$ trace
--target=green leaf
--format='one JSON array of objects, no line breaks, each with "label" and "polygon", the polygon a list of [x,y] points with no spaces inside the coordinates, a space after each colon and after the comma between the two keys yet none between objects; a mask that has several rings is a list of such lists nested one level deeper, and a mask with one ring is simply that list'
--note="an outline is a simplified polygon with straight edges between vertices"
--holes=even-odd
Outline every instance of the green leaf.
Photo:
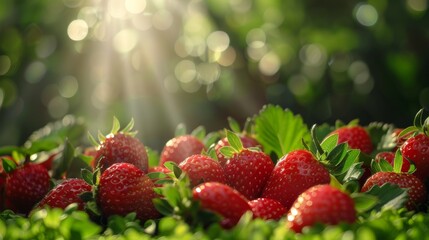
[{"label": "green leaf", "polygon": [[69,168],[75,156],[75,149],[72,145],[70,141],[66,140],[64,146],[61,157],[57,159],[57,160],[53,162],[53,173],[52,177],[57,179],[61,178],[62,174],[66,172]]},{"label": "green leaf", "polygon": [[159,152],[151,148],[146,146],[146,151],[148,155],[148,163],[149,167],[154,167],[159,165],[160,157]]},{"label": "green leaf", "polygon": [[174,211],[172,206],[170,205],[166,199],[158,198],[154,198],[153,201],[155,207],[158,211],[160,213],[165,216],[170,216],[172,215]]},{"label": "green leaf", "polygon": [[206,128],[205,130],[204,126],[198,126],[198,127],[194,129],[191,133],[192,136],[194,136],[198,139],[202,141],[203,141],[206,135]]},{"label": "green leaf", "polygon": [[83,202],[87,202],[95,200],[94,199],[94,194],[91,192],[84,192],[80,194],[79,193],[79,197]]},{"label": "green leaf", "polygon": [[416,132],[420,130],[415,126],[410,126],[404,129],[399,133],[397,137],[400,138],[404,136],[413,132]]},{"label": "green leaf", "polygon": [[98,140],[101,144],[102,143],[106,140],[106,136],[104,134],[103,135],[101,131],[98,131]]},{"label": "green leaf", "polygon": [[94,137],[89,131],[87,134],[87,137],[89,141],[92,145],[92,146],[97,147],[100,145]]},{"label": "green leaf", "polygon": [[4,146],[0,147],[0,156],[4,156],[6,155],[11,156],[12,154],[12,152],[17,151],[15,152],[20,152],[22,151],[21,147],[15,146]]},{"label": "green leaf", "polygon": [[399,186],[387,183],[381,186],[375,185],[369,190],[365,193],[374,196],[378,198],[378,202],[371,210],[379,211],[383,208],[388,208],[399,209],[403,207],[407,201],[408,197],[407,190],[399,187]]},{"label": "green leaf", "polygon": [[122,129],[122,132],[126,133],[130,133],[131,131],[134,127],[134,125],[135,123],[133,118],[132,117],[130,121],[126,126],[126,127]]},{"label": "green leaf", "polygon": [[168,161],[164,163],[164,166],[171,171],[174,175],[174,177],[179,178],[181,176],[182,172],[182,171],[178,165],[177,164],[177,163],[170,161]]},{"label": "green leaf", "polygon": [[175,134],[176,138],[178,136],[182,136],[187,134],[187,132],[186,125],[183,123],[179,123],[181,124],[178,124],[175,130]]},{"label": "green leaf", "polygon": [[232,148],[237,152],[241,151],[243,148],[243,146],[240,137],[235,133],[229,130],[226,130],[226,135],[229,143]]},{"label": "green leaf", "polygon": [[150,179],[160,179],[169,177],[165,174],[166,173],[161,172],[153,172],[146,174]]},{"label": "green leaf", "polygon": [[401,173],[402,172],[403,160],[402,154],[400,150],[398,149],[395,153],[394,160],[393,171],[397,173]]},{"label": "green leaf", "polygon": [[330,152],[337,146],[338,142],[338,134],[333,134],[323,140],[320,145],[321,145],[322,149],[326,152]]},{"label": "green leaf", "polygon": [[222,147],[218,150],[220,151],[223,156],[224,154],[224,156],[229,158],[233,156],[236,151],[233,147],[229,146],[226,146]]},{"label": "green leaf", "polygon": [[368,211],[375,207],[378,201],[378,199],[376,196],[368,194],[362,193],[353,193],[351,196],[355,204],[355,208],[358,213],[363,213]]},{"label": "green leaf", "polygon": [[423,108],[419,110],[416,114],[413,122],[415,127],[418,129],[422,129],[423,125],[423,114],[424,110]]},{"label": "green leaf", "polygon": [[367,129],[368,132],[370,136],[372,144],[376,147],[376,150],[381,151],[389,151],[395,147],[396,145],[395,138],[393,133],[394,129],[394,125],[392,124],[388,124],[380,122],[371,122],[366,129]]},{"label": "green leaf", "polygon": [[288,109],[283,110],[280,106],[266,105],[262,109],[257,116],[254,117],[254,123],[255,137],[261,144],[265,152],[270,155],[273,153],[279,158],[284,155],[293,150],[296,150],[302,148],[302,139],[304,138],[305,142],[309,142],[310,138],[310,132],[300,115],[295,115]]},{"label": "green leaf", "polygon": [[218,141],[220,137],[220,133],[218,132],[211,132],[207,134],[203,140],[203,142],[206,147],[206,148],[210,148],[213,145]]},{"label": "green leaf", "polygon": [[120,123],[118,119],[114,116],[113,117],[113,121],[112,128],[110,132],[110,133],[114,134],[118,133],[118,132],[120,129]]},{"label": "green leaf", "polygon": [[66,115],[64,118],[55,122],[51,122],[39,129],[33,132],[27,140],[24,145],[24,146],[28,148],[30,155],[42,151],[49,151],[59,146],[66,138],[73,143],[77,143],[77,141],[81,139],[85,132],[86,127],[82,119],[75,117],[71,115]]},{"label": "green leaf", "polygon": [[384,159],[380,159],[379,163],[378,161],[378,165],[379,165],[382,172],[393,172],[394,170],[392,165]]},{"label": "green leaf", "polygon": [[90,185],[94,185],[96,183],[93,180],[93,176],[94,176],[93,174],[90,170],[86,169],[82,169],[81,173],[82,177],[85,181],[86,182]]},{"label": "green leaf", "polygon": [[232,131],[236,133],[241,133],[241,131],[242,131],[240,126],[238,122],[233,118],[231,117],[229,117],[227,118],[229,126],[231,130]]},{"label": "green leaf", "polygon": [[15,161],[12,160],[4,157],[2,157],[2,164],[3,168],[6,173],[9,173],[13,171],[17,168],[17,166],[15,162]]}]

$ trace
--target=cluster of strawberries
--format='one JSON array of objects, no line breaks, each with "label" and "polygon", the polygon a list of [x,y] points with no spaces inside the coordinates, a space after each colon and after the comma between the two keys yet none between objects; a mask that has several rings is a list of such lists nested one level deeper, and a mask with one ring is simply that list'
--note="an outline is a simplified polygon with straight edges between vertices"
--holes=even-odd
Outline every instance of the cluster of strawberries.
[{"label": "cluster of strawberries", "polygon": [[[245,132],[237,133],[226,131],[226,136],[219,140],[208,149],[201,140],[190,134],[175,137],[168,141],[160,155],[159,165],[149,167],[147,150],[144,144],[135,137],[131,124],[120,131],[118,123],[107,136],[100,135],[96,148],[84,153],[93,159],[93,172],[82,170],[82,178],[65,178],[53,186],[49,172],[53,157],[42,163],[32,163],[28,157],[23,161],[18,161],[12,156],[2,157],[3,168],[0,172],[0,190],[2,194],[2,208],[28,215],[33,209],[45,206],[64,208],[73,203],[77,204],[80,210],[91,210],[91,215],[98,214],[103,218],[115,215],[125,215],[134,211],[141,221],[160,218],[162,214],[154,203],[156,199],[165,198],[154,189],[164,187],[159,181],[150,177],[151,173],[161,172],[168,177],[172,177],[170,168],[164,166],[173,162],[189,180],[193,201],[198,202],[203,209],[218,214],[222,219],[220,224],[226,228],[233,227],[246,212],[252,212],[254,217],[268,220],[286,217],[288,227],[296,232],[301,232],[304,227],[317,223],[334,224],[341,222],[354,223],[357,218],[355,204],[351,196],[345,191],[333,186],[331,173],[312,151],[304,148],[291,151],[276,162],[263,150],[263,146],[252,135]],[[365,172],[360,179],[362,192],[369,191],[374,185],[381,186],[387,182],[408,190],[408,200],[405,206],[410,210],[416,210],[426,203],[427,192],[424,184],[429,176],[429,138],[424,124],[393,132],[396,145],[391,152],[374,152],[374,144],[366,128],[355,124],[337,128],[326,136],[338,135],[338,144],[347,143],[349,148],[360,150],[361,154],[371,156],[372,162],[365,162],[361,165]]]}]

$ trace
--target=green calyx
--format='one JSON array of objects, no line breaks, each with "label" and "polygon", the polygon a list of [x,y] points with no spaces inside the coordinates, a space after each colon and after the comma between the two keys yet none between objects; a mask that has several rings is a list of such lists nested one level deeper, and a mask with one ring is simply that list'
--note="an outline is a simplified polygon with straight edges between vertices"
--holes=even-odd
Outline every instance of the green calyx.
[{"label": "green calyx", "polygon": [[405,173],[410,174],[414,173],[416,169],[415,165],[411,162],[410,163],[410,167],[407,172],[402,172],[402,168],[404,161],[408,161],[409,160],[403,158],[402,153],[398,148],[395,153],[394,161],[392,166],[387,160],[383,159],[383,158],[376,162],[374,158],[371,162],[371,170],[373,173],[380,172],[386,172]]},{"label": "green calyx", "polygon": [[203,227],[213,223],[220,221],[220,217],[216,214],[202,209],[200,202],[193,199],[193,195],[189,177],[180,169],[176,163],[172,162],[167,162],[163,165],[171,171],[167,174],[163,173],[151,173],[147,175],[153,179],[159,179],[154,183],[163,185],[154,189],[156,193],[160,195],[161,197],[153,199],[154,205],[155,207],[162,215],[182,220],[189,224],[193,228]]},{"label": "green calyx", "polygon": [[134,120],[132,117],[129,123],[121,130],[121,126],[119,121],[114,115],[113,120],[113,122],[112,127],[109,134],[108,135],[104,135],[101,131],[98,131],[98,141],[95,139],[93,135],[89,132],[88,133],[88,139],[94,147],[98,148],[102,142],[103,143],[106,139],[106,136],[113,135],[119,133],[127,135],[134,137],[137,133],[137,131],[133,131],[134,125]]},{"label": "green calyx", "polygon": [[399,135],[398,134],[398,138],[403,137],[409,134],[416,135],[416,134],[421,133],[426,134],[424,135],[429,136],[429,118],[428,116],[425,120],[423,117],[425,111],[422,107],[416,114],[414,118],[413,125],[414,126],[410,126],[401,131]]},{"label": "green calyx", "polygon": [[239,152],[243,150],[244,148],[240,138],[237,134],[229,130],[225,130],[227,139],[229,143],[229,146],[225,146],[220,149],[221,154],[222,154],[227,157],[232,157],[234,154]]},{"label": "green calyx", "polygon": [[313,124],[311,131],[312,145],[310,146],[303,142],[307,149],[311,151],[318,161],[326,167],[330,173],[339,183],[343,185],[352,192],[356,191],[358,188],[358,181],[363,174],[364,171],[362,167],[363,162],[359,160],[360,151],[356,149],[352,149],[345,143],[338,144],[338,135],[334,134],[327,136],[321,143],[317,137],[317,126]]}]

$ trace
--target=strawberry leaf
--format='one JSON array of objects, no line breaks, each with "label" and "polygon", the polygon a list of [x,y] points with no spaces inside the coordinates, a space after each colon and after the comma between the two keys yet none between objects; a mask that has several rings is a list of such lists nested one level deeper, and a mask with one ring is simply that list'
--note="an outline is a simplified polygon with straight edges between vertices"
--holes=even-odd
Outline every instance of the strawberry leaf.
[{"label": "strawberry leaf", "polygon": [[93,185],[96,183],[93,180],[93,174],[90,170],[86,169],[82,169],[81,174],[82,177],[84,181],[88,183],[89,185]]},{"label": "strawberry leaf", "polygon": [[229,158],[233,156],[234,153],[236,153],[236,151],[233,147],[229,146],[225,146],[221,148],[220,148],[219,152],[220,151],[223,156],[224,154],[224,156]]},{"label": "strawberry leaf", "polygon": [[158,179],[167,178],[167,175],[165,173],[161,172],[153,172],[146,174],[150,179]]},{"label": "strawberry leaf", "polygon": [[71,141],[66,140],[64,146],[61,157],[55,161],[53,163],[53,172],[52,177],[57,179],[61,178],[62,174],[66,172],[69,169],[72,162],[75,156],[75,149],[70,142]]},{"label": "strawberry leaf", "polygon": [[243,149],[243,145],[241,141],[241,140],[237,134],[229,130],[226,130],[226,135],[229,143],[232,148],[237,152],[241,151]]},{"label": "strawberry leaf", "polygon": [[413,122],[415,127],[420,130],[421,128],[422,130],[423,124],[423,114],[424,110],[423,108],[419,110],[416,114]]},{"label": "strawberry leaf", "polygon": [[416,127],[414,126],[410,126],[406,128],[401,131],[397,137],[399,138],[404,136],[410,133],[416,132],[420,130]]},{"label": "strawberry leaf", "polygon": [[159,154],[160,153],[150,148],[146,146],[146,151],[148,155],[148,163],[149,167],[154,167],[159,165],[160,158]]},{"label": "strawberry leaf", "polygon": [[91,144],[92,145],[97,148],[98,147],[101,145],[99,143],[90,132],[88,132],[87,135],[87,137],[89,141]]},{"label": "strawberry leaf", "polygon": [[236,133],[240,133],[241,132],[241,128],[239,124],[234,118],[230,117],[227,118],[229,125],[230,129],[234,132]]},{"label": "strawberry leaf", "polygon": [[283,109],[279,106],[269,105],[265,105],[256,117],[254,117],[254,123],[255,137],[262,145],[265,152],[270,155],[274,153],[278,158],[293,150],[303,148],[302,139],[306,142],[310,142],[310,134],[307,126],[300,115],[295,115],[288,109]]},{"label": "strawberry leaf", "polygon": [[393,134],[394,128],[393,124],[389,124],[378,122],[373,122],[368,125],[367,130],[370,136],[372,144],[375,146],[378,151],[388,151],[394,148],[396,145],[395,139]]},{"label": "strawberry leaf", "polygon": [[133,131],[131,131],[134,127],[134,120],[132,117],[130,121],[126,126],[126,127],[121,130],[121,132],[125,133],[129,133]]},{"label": "strawberry leaf", "polygon": [[17,168],[17,166],[15,162],[15,161],[12,160],[4,157],[2,157],[2,164],[3,168],[6,173],[9,173],[13,171]]},{"label": "strawberry leaf", "polygon": [[331,153],[337,145],[338,143],[338,134],[334,134],[324,139],[320,145],[322,148],[324,152],[329,152]]},{"label": "strawberry leaf", "polygon": [[217,142],[220,137],[220,133],[218,132],[211,132],[209,133],[204,137],[203,142],[207,149],[208,148],[209,148]]},{"label": "strawberry leaf", "polygon": [[185,124],[183,123],[179,123],[181,124],[178,124],[175,130],[175,134],[176,138],[178,136],[182,136],[186,134],[187,134],[187,129]]},{"label": "strawberry leaf", "polygon": [[204,126],[198,126],[198,127],[194,129],[191,133],[192,136],[194,136],[200,140],[203,141],[206,135],[206,128],[205,130]]},{"label": "strawberry leaf", "polygon": [[355,208],[358,213],[363,213],[367,212],[372,209],[376,206],[379,198],[373,195],[362,193],[352,193],[351,196],[355,204]]},{"label": "strawberry leaf", "polygon": [[86,127],[82,119],[75,118],[74,116],[68,115],[62,119],[58,121],[49,123],[40,129],[32,133],[28,139],[24,144],[24,146],[26,149],[26,154],[29,155],[43,151],[49,151],[54,149],[62,145],[67,138],[71,143],[77,144],[81,139],[85,132]]},{"label": "strawberry leaf", "polygon": [[400,209],[405,206],[403,205],[407,202],[408,198],[407,190],[403,189],[396,185],[386,183],[381,186],[375,185],[369,190],[364,193],[374,196],[378,198],[377,204],[370,209],[366,210],[368,211],[372,210],[379,211],[384,208]]},{"label": "strawberry leaf", "polygon": [[395,153],[394,159],[393,170],[393,171],[397,173],[401,173],[402,171],[403,159],[401,151],[398,149]]},{"label": "strawberry leaf", "polygon": [[120,123],[118,119],[114,116],[113,119],[112,129],[111,129],[110,133],[114,134],[118,133],[118,132],[120,129]]}]

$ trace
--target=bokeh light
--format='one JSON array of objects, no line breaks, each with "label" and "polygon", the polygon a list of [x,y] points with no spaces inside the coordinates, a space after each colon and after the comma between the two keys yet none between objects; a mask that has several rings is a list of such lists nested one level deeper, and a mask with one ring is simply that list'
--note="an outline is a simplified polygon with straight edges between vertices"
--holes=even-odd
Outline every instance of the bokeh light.
[{"label": "bokeh light", "polygon": [[77,20],[73,20],[69,25],[67,31],[69,38],[75,41],[80,41],[86,38],[86,37],[88,33],[88,26],[86,22],[83,20],[79,19]]}]

